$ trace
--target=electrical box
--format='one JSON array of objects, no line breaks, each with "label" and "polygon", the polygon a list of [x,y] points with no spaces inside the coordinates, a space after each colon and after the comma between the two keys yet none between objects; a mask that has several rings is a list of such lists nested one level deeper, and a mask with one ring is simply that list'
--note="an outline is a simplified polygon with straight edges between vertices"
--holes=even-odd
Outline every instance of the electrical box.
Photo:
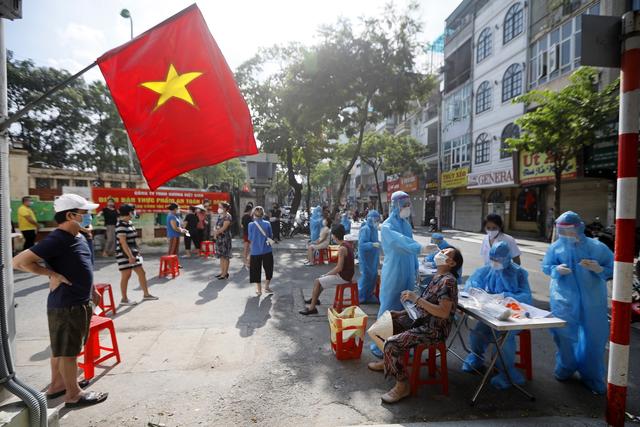
[{"label": "electrical box", "polygon": [[18,19],[22,19],[22,0],[0,0],[0,17],[12,20]]}]

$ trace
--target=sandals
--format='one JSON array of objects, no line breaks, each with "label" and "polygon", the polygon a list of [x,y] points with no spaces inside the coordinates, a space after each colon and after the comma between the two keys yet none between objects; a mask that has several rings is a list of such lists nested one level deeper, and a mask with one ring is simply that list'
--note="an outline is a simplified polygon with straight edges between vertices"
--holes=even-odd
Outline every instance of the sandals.
[{"label": "sandals", "polygon": [[405,394],[399,394],[395,387],[390,390],[390,391],[386,393],[381,396],[381,399],[384,403],[391,404],[395,403],[409,396],[410,394],[410,388],[407,388],[407,390]]},{"label": "sandals", "polygon": [[78,401],[74,402],[67,402],[64,407],[71,408],[78,408],[83,407],[90,406],[104,402],[108,398],[108,393],[96,392],[93,391],[81,396]]},{"label": "sandals", "polygon": [[[305,304],[311,304],[312,300],[311,297],[310,299],[306,299],[304,300]],[[321,305],[321,303],[319,299],[316,303],[316,305]]]},{"label": "sandals", "polygon": [[[66,389],[58,392],[52,393],[50,394],[46,394],[46,398],[49,399],[54,399],[58,398],[62,396],[66,393]],[[78,386],[82,389],[84,389],[90,385],[90,381],[86,379],[85,379],[78,381]]]},{"label": "sandals", "polygon": [[308,309],[310,308],[305,308],[304,310],[300,310],[299,313],[303,315],[307,315],[318,314],[318,310],[315,308],[312,310]]},{"label": "sandals", "polygon": [[378,362],[369,362],[367,366],[369,370],[376,372],[383,372],[384,370],[384,363]]},{"label": "sandals", "polygon": [[272,294],[275,292],[272,289],[268,288],[267,288],[263,291],[267,294]]}]

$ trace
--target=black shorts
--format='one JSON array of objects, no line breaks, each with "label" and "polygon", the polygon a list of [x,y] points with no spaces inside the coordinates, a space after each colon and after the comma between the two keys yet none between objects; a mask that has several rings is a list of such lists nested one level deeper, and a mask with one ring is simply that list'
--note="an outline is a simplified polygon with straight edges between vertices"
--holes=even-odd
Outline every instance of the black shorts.
[{"label": "black shorts", "polygon": [[61,308],[51,308],[47,310],[48,323],[52,353],[52,357],[75,357],[79,355],[88,338],[90,322],[92,315],[91,304],[87,304]]},{"label": "black shorts", "polygon": [[250,283],[261,283],[261,271],[263,267],[265,271],[266,280],[271,280],[273,275],[273,269],[274,263],[273,258],[273,254],[270,252],[265,254],[259,255],[250,255]]}]

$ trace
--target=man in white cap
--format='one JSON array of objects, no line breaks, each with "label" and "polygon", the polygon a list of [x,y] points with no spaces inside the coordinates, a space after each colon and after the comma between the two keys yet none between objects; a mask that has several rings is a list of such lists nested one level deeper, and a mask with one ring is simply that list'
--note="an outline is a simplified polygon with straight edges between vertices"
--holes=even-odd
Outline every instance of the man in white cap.
[{"label": "man in white cap", "polygon": [[88,386],[88,381],[77,382],[77,358],[87,340],[92,312],[90,304],[93,288],[93,273],[91,253],[86,239],[80,232],[83,215],[99,206],[76,194],[64,194],[54,201],[55,220],[59,226],[42,240],[28,250],[23,251],[13,259],[13,268],[48,277],[50,291],[47,303],[47,313],[52,354],[51,361],[51,382],[47,391],[47,397],[52,399],[63,396],[67,407],[81,407],[100,403],[107,399],[108,394],[99,392],[85,392],[80,388]]}]

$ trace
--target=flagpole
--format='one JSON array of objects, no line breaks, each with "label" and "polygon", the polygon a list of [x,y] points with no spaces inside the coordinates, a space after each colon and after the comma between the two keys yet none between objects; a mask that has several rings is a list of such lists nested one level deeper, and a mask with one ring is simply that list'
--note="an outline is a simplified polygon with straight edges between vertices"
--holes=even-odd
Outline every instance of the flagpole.
[{"label": "flagpole", "polygon": [[36,99],[26,104],[25,106],[10,117],[8,117],[0,122],[0,131],[6,130],[10,125],[18,120],[35,107],[40,104],[52,95],[72,82],[97,65],[97,62],[93,62],[82,70],[62,81],[48,90]]}]

